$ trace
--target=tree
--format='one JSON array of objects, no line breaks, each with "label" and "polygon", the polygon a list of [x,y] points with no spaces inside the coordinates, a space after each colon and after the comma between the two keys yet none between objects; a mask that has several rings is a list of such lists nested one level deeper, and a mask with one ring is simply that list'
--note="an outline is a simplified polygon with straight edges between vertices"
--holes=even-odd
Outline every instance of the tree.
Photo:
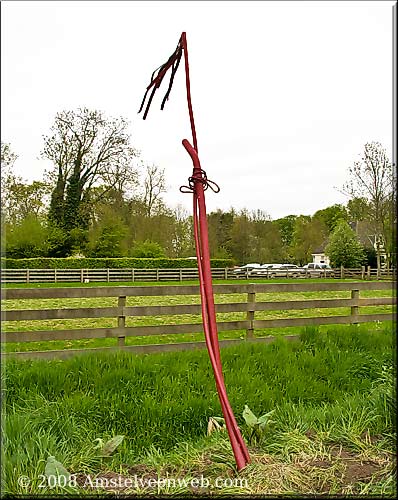
[{"label": "tree", "polygon": [[143,200],[145,205],[147,209],[147,214],[149,218],[152,215],[155,208],[158,207],[161,202],[161,197],[162,193],[166,192],[166,188],[165,175],[164,169],[158,166],[154,165],[147,165],[145,169],[144,187],[144,191]]},{"label": "tree", "polygon": [[279,228],[283,245],[287,248],[291,245],[293,237],[295,222],[298,216],[294,215],[288,215],[288,216],[275,220],[274,222]]},{"label": "tree", "polygon": [[181,258],[195,255],[195,252],[193,238],[192,217],[190,217],[186,209],[182,205],[178,205],[173,211],[173,231],[171,243],[171,256]]},{"label": "tree", "polygon": [[231,254],[235,261],[239,263],[248,263],[253,254],[252,250],[251,250],[254,245],[254,240],[255,238],[252,224],[247,210],[243,210],[234,217],[233,223],[231,229],[231,239],[230,244]]},{"label": "tree", "polygon": [[13,165],[18,156],[13,152],[9,143],[1,142],[1,164],[2,168],[8,167]]},{"label": "tree", "polygon": [[354,197],[347,202],[348,217],[351,222],[357,222],[366,220],[369,216],[369,206],[368,202],[366,198],[358,198]]},{"label": "tree", "polygon": [[233,209],[225,212],[219,209],[207,215],[208,224],[210,253],[213,258],[230,258],[232,255],[231,241],[232,235],[232,228],[236,214]]},{"label": "tree", "polygon": [[39,181],[34,181],[30,183],[27,183],[15,177],[12,181],[10,180],[7,187],[7,204],[6,219],[13,223],[16,223],[26,218],[27,216],[32,215],[37,218],[44,217],[48,206],[49,187],[45,182]]},{"label": "tree", "polygon": [[264,263],[271,263],[278,262],[285,259],[285,254],[280,231],[278,226],[271,221],[269,215],[258,212],[252,213],[253,236],[251,247],[250,246],[251,254],[248,260]]},{"label": "tree", "polygon": [[375,250],[374,247],[364,246],[363,249],[364,249],[365,259],[364,265],[365,265],[372,267],[377,267],[377,255]]},{"label": "tree", "polygon": [[[113,119],[106,118],[101,111],[80,108],[76,111],[62,111],[56,115],[54,124],[51,129],[52,134],[44,138],[44,148],[41,155],[52,162],[55,170],[50,174],[54,185],[51,198],[49,218],[53,223],[69,231],[74,228],[87,229],[89,224],[91,208],[108,190],[117,188],[121,189],[124,183],[134,182],[136,178],[136,170],[133,166],[133,159],[139,154],[130,146],[130,136],[127,131],[128,122],[123,118]],[[94,193],[93,188],[101,185],[103,189]]]},{"label": "tree", "polygon": [[324,209],[318,210],[313,216],[315,219],[319,219],[324,223],[327,228],[330,234],[335,228],[337,224],[340,220],[346,220],[347,222],[348,215],[346,207],[340,204],[335,204]]},{"label": "tree", "polygon": [[329,239],[329,243],[326,247],[325,251],[329,257],[333,266],[343,266],[347,268],[353,268],[357,267],[363,263],[365,259],[365,255],[363,247],[359,242],[354,232],[350,227],[346,221],[340,221],[331,235]]},{"label": "tree", "polygon": [[327,228],[323,221],[316,218],[302,215],[296,218],[293,234],[292,242],[289,250],[296,263],[303,265],[312,261],[312,254],[316,248],[320,246],[325,242],[327,235]]},{"label": "tree", "polygon": [[5,143],[1,142],[1,187],[2,191],[1,196],[1,209],[2,223],[4,222],[7,214],[10,203],[10,189],[13,184],[17,181],[17,177],[13,171],[13,166],[18,156],[13,152],[9,143]]},{"label": "tree", "polygon": [[118,214],[109,209],[106,212],[100,221],[95,224],[89,231],[89,242],[87,246],[87,254],[91,257],[121,257],[127,254],[127,247],[126,238],[128,231],[128,229]]},{"label": "tree", "polygon": [[[396,196],[394,192],[395,188],[393,181],[392,166],[385,150],[380,143],[376,142],[366,143],[364,149],[364,153],[360,161],[355,162],[353,166],[349,168],[349,179],[343,187],[343,192],[347,194],[352,198],[362,198],[366,200],[369,208],[368,212],[369,218],[372,223],[376,242],[377,264],[380,268],[381,258],[381,251],[383,246],[387,251],[391,246],[393,227],[393,215]],[[392,257],[387,253],[388,260]]]},{"label": "tree", "polygon": [[14,173],[14,164],[17,158],[16,154],[12,152],[10,145],[6,143],[1,143],[1,182],[2,192],[1,201],[2,223],[8,222],[12,224],[18,223],[25,219],[30,215],[37,217],[44,216],[47,209],[48,202],[49,188],[48,184],[43,181],[34,181],[29,183]]}]

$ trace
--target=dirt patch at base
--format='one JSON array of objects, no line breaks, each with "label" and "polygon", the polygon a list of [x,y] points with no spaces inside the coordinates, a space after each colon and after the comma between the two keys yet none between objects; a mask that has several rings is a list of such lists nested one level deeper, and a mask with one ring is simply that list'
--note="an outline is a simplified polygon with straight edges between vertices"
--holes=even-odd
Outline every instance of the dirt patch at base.
[{"label": "dirt patch at base", "polygon": [[346,463],[346,469],[344,473],[344,481],[351,484],[359,481],[364,482],[369,482],[374,474],[381,471],[382,468],[378,464],[367,461],[368,462],[361,462],[358,461],[350,463]]},{"label": "dirt patch at base", "polygon": [[376,462],[371,460],[366,460],[360,459],[360,457],[351,451],[343,449],[340,447],[335,446],[331,448],[330,452],[333,457],[343,463],[345,467],[344,473],[344,481],[352,484],[359,481],[365,482],[370,481],[373,475],[383,469],[383,466]]},{"label": "dirt patch at base", "polygon": [[[329,450],[330,458],[323,458],[311,460],[303,464],[298,464],[302,471],[315,476],[319,475],[316,482],[319,493],[325,494],[330,493],[332,486],[338,484],[341,492],[348,488],[355,489],[356,483],[369,483],[376,474],[381,480],[387,464],[387,460],[376,461],[365,459],[352,451],[344,449],[340,446],[334,445]],[[318,472],[323,471],[323,474]]]},{"label": "dirt patch at base", "polygon": [[228,478],[239,477],[247,480],[247,488],[238,493],[243,494],[281,494],[294,492],[298,494],[343,494],[348,491],[352,494],[361,492],[361,484],[370,482],[376,478],[377,482],[390,473],[391,460],[385,454],[378,456],[373,460],[364,455],[357,454],[335,443],[327,450],[316,457],[296,455],[292,461],[282,462],[277,457],[251,450],[252,463],[238,475],[228,464],[216,464],[212,458],[212,453],[205,452],[195,463],[178,465],[169,464],[157,468],[143,464],[123,465],[124,475],[110,471],[97,474],[90,484],[84,474],[77,474],[77,481],[80,487],[92,491],[96,490],[105,493],[118,493],[135,496],[143,493],[150,496],[156,496],[163,491],[169,495],[175,488],[162,490],[161,481],[168,478],[174,478],[176,482],[186,480],[186,486],[181,488],[177,483],[178,492],[197,496],[221,494],[222,490],[194,485],[189,481],[193,478],[205,477],[214,480],[216,476]]},{"label": "dirt patch at base", "polygon": [[130,476],[137,477],[141,478],[146,481],[151,480],[158,480],[158,474],[156,470],[143,464],[136,464],[132,466],[128,466],[128,473]]},{"label": "dirt patch at base", "polygon": [[[365,482],[370,480],[374,474],[381,471],[384,468],[375,462],[369,461],[363,461],[354,457],[346,458],[340,457],[340,463],[343,464],[343,469],[339,475],[343,479],[344,483],[351,484],[360,481]],[[314,460],[305,465],[323,469],[329,469],[335,465],[335,461],[323,460]]]}]

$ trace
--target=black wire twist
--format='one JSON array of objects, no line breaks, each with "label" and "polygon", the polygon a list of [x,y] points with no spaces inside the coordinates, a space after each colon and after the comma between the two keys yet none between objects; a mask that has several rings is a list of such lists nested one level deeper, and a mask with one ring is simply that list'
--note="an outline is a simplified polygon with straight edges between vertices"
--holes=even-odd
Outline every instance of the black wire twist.
[{"label": "black wire twist", "polygon": [[203,186],[203,190],[206,191],[209,187],[215,193],[217,193],[221,190],[217,183],[208,179],[206,173],[203,169],[199,169],[195,168],[192,176],[188,177],[188,186],[184,185],[179,187],[180,193],[190,193],[194,192],[196,183],[201,183]]},{"label": "black wire twist", "polygon": [[165,63],[155,70],[152,74],[150,83],[147,88],[138,113],[142,111],[150,88],[154,87],[149,98],[143,117],[144,121],[146,119],[152,100],[156,91],[160,86],[164,77],[171,66],[171,74],[168,89],[162,101],[161,108],[159,109],[163,110],[166,102],[168,100],[171,90],[176,72],[178,68],[182,55],[183,46],[182,48],[181,37],[175,50]]}]

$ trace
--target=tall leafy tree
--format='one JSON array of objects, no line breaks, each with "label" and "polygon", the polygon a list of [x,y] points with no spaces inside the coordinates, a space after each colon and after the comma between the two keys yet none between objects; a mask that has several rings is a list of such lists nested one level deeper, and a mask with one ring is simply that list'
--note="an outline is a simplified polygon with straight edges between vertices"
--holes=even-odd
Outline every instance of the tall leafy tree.
[{"label": "tall leafy tree", "polygon": [[[234,217],[233,223],[231,229],[231,236],[230,247],[233,258],[239,263],[247,263],[252,258],[253,254],[252,249],[254,244],[255,238],[253,226],[251,222],[249,214],[247,210],[243,210]],[[256,259],[258,262],[259,258]]]},{"label": "tall leafy tree", "polygon": [[367,199],[362,197],[352,197],[347,203],[348,219],[352,222],[357,222],[367,220],[369,217],[369,205]]},{"label": "tall leafy tree", "polygon": [[274,222],[279,228],[283,245],[287,248],[291,245],[293,237],[295,222],[298,216],[296,215],[288,215],[288,216],[275,220]]},{"label": "tall leafy tree", "polygon": [[323,221],[319,219],[301,215],[296,219],[294,229],[292,241],[290,248],[290,252],[293,257],[295,262],[302,265],[312,261],[312,254],[316,248],[320,246],[325,242],[328,232],[327,227]]},{"label": "tall leafy tree", "polygon": [[262,263],[273,263],[283,261],[285,260],[285,254],[282,241],[281,234],[279,227],[271,221],[269,215],[256,211],[258,212],[252,213],[253,238],[251,248],[251,252],[250,261],[258,261]]},{"label": "tall leafy tree", "polygon": [[359,266],[364,262],[365,258],[364,250],[357,238],[355,233],[345,221],[340,221],[331,235],[326,250],[333,266],[343,266],[347,268],[354,268]]},{"label": "tall leafy tree", "polygon": [[328,230],[328,232],[332,232],[340,220],[346,220],[347,222],[348,217],[348,213],[346,207],[340,204],[335,204],[324,209],[319,210],[312,216],[316,219],[319,219],[324,223]]},{"label": "tall leafy tree", "polygon": [[231,257],[232,253],[231,243],[232,233],[232,228],[236,214],[232,209],[226,212],[219,209],[208,214],[209,243],[211,256],[215,258],[226,258]]}]

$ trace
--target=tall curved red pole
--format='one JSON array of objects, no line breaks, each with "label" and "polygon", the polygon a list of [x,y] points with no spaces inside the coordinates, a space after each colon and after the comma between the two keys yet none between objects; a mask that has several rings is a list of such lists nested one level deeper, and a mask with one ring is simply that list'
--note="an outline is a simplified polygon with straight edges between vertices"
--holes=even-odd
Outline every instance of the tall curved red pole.
[{"label": "tall curved red pole", "polygon": [[219,188],[213,182],[208,180],[206,174],[201,168],[198,152],[198,147],[191,98],[187,44],[185,31],[183,32],[176,50],[166,63],[159,68],[157,76],[152,75],[152,79],[145,95],[139,113],[142,109],[149,89],[153,87],[143,118],[146,118],[152,99],[156,90],[160,85],[167,71],[171,68],[172,71],[168,90],[162,104],[162,110],[169,95],[175,74],[183,52],[184,54],[187,101],[192,135],[193,147],[186,138],[181,142],[193,161],[193,173],[189,180],[189,186],[183,186],[180,191],[193,193],[193,210],[194,232],[200,286],[202,317],[206,344],[212,366],[220,402],[238,471],[242,469],[250,462],[250,457],[246,446],[244,442],[228,399],[223,375],[218,338],[211,272],[205,197],[204,191],[210,186],[216,193]]}]

